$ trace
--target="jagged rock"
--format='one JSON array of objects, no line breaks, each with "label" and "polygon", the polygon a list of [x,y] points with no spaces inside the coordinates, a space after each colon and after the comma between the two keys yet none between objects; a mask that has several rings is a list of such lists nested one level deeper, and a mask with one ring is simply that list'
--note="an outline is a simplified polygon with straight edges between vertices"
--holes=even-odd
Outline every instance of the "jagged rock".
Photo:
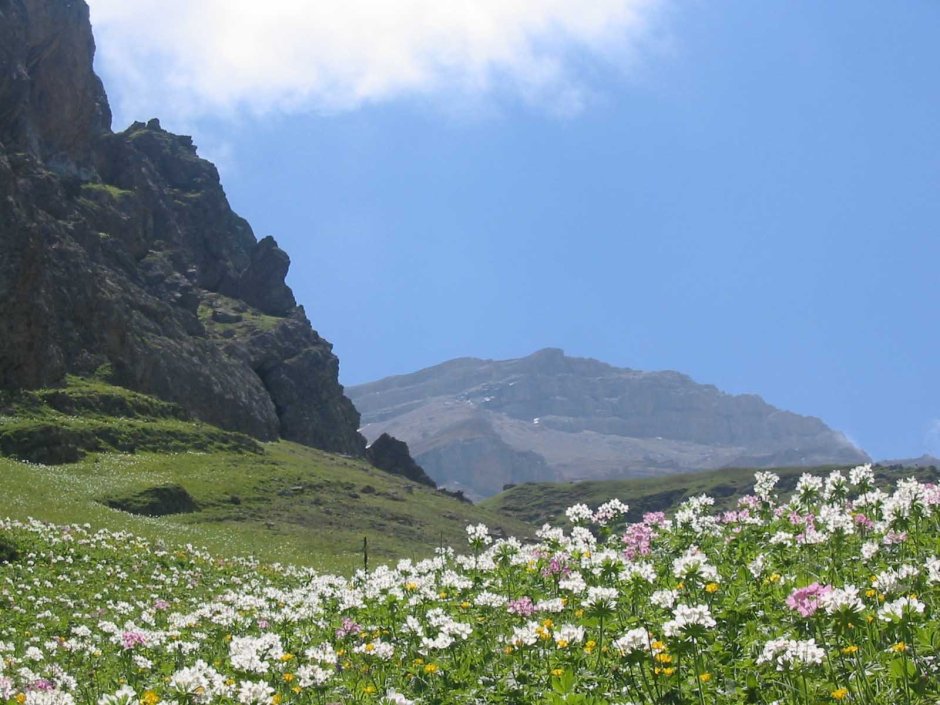
[{"label": "jagged rock", "polygon": [[259,241],[251,253],[251,259],[247,268],[240,274],[237,287],[239,297],[267,314],[284,316],[291,312],[297,306],[292,291],[284,282],[290,263],[287,253],[279,248],[274,238],[268,236]]},{"label": "jagged rock", "polygon": [[[45,387],[59,383],[67,372],[84,374],[109,366],[112,382],[179,404],[196,418],[264,440],[283,437],[329,450],[362,456],[366,442],[357,432],[359,417],[338,383],[338,363],[330,345],[313,330],[284,280],[290,260],[271,237],[258,242],[248,223],[231,210],[214,166],[199,157],[191,138],[167,133],[156,119],[135,123],[122,133],[111,133],[107,98],[92,68],[94,45],[84,0],[0,0],[0,388]],[[217,295],[230,299],[224,311],[212,303]]]},{"label": "jagged rock", "polygon": [[366,457],[373,466],[390,473],[403,476],[413,481],[436,488],[436,484],[411,457],[407,444],[387,434],[382,434],[366,449]]},{"label": "jagged rock", "polygon": [[76,1],[0,0],[0,108],[0,140],[9,150],[27,152],[42,159],[47,166],[60,174],[87,175],[91,173],[89,159],[97,138],[110,131],[111,114],[101,81],[90,69],[95,49],[86,2]]}]

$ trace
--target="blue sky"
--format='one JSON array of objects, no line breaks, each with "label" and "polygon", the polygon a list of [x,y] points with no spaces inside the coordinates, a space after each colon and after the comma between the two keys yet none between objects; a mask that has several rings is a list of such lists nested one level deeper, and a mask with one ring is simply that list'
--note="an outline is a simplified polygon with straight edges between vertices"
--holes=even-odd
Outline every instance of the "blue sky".
[{"label": "blue sky", "polygon": [[[448,3],[400,0],[401,18],[383,15],[370,0],[354,2],[355,15],[298,0],[268,0],[271,17],[259,19],[257,3],[140,0],[133,13],[116,0],[90,0],[99,48],[98,65],[115,109],[115,129],[158,115],[166,128],[194,135],[201,152],[219,163],[229,200],[261,236],[272,234],[293,259],[289,282],[317,330],[336,345],[344,384],[357,384],[463,356],[519,358],[547,345],[635,369],[676,369],[731,393],[757,393],[778,407],[823,418],[877,458],[940,453],[940,333],[937,286],[940,236],[940,3],[924,0],[903,3],[729,0],[725,2],[481,0],[473,15],[437,14]],[[285,36],[277,11],[288,14],[295,36]]]}]

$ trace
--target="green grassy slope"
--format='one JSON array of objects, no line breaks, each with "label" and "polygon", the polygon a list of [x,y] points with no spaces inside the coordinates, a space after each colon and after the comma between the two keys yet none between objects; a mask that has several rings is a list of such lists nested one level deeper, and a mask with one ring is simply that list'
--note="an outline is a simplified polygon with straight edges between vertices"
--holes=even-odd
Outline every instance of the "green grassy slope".
[{"label": "green grassy slope", "polygon": [[[0,397],[0,448],[7,457],[0,457],[0,516],[24,519],[30,517],[60,523],[89,523],[96,527],[127,530],[148,538],[199,545],[228,555],[254,555],[264,560],[307,564],[324,570],[347,571],[361,565],[363,536],[368,538],[371,564],[401,557],[426,557],[440,543],[463,545],[465,524],[482,522],[511,534],[524,535],[530,530],[525,525],[374,468],[357,459],[334,455],[289,442],[264,444],[187,419],[174,406],[97,381],[71,379],[65,388]],[[41,441],[50,434],[81,458],[74,462],[56,465],[22,461],[23,454],[41,453]],[[181,510],[194,510],[160,516],[141,515]]]},{"label": "green grassy slope", "polygon": [[[479,506],[511,518],[534,525],[563,520],[565,508],[581,502],[593,508],[612,498],[618,498],[630,505],[629,521],[638,521],[645,512],[670,510],[692,496],[707,494],[715,499],[717,508],[732,508],[740,497],[752,492],[755,469],[742,468],[629,480],[587,481],[572,483],[529,483],[518,485],[483,501]],[[880,483],[903,476],[913,476],[924,482],[937,482],[940,476],[936,468],[904,469],[875,466],[876,478]],[[782,478],[777,486],[780,493],[785,494],[792,491],[802,473],[827,474],[837,466],[813,468],[780,468],[771,470]]]}]

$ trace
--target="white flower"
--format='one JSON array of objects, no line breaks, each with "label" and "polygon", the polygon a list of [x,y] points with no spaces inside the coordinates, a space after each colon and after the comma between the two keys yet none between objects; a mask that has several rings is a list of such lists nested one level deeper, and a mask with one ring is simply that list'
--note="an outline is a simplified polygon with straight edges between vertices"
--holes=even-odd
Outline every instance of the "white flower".
[{"label": "white flower", "polygon": [[387,642],[383,642],[380,638],[376,640],[364,643],[357,646],[353,649],[354,652],[375,657],[386,661],[391,659],[394,654],[394,646]]},{"label": "white flower", "polygon": [[489,545],[492,541],[492,539],[489,534],[489,528],[484,524],[481,523],[476,525],[469,525],[466,527],[466,531],[470,545],[477,546]]},{"label": "white flower", "polygon": [[136,700],[137,695],[134,689],[127,685],[124,685],[113,694],[106,694],[100,697],[97,701],[98,705],[129,705]]},{"label": "white flower", "polygon": [[936,557],[929,557],[925,563],[925,567],[928,573],[927,582],[932,585],[935,584],[940,583],[940,560]]},{"label": "white flower", "polygon": [[268,633],[258,637],[234,637],[229,644],[230,661],[235,669],[245,672],[260,674],[265,674],[271,669],[268,660],[277,660],[284,654],[279,635],[272,633]]},{"label": "white flower", "polygon": [[754,494],[763,501],[768,502],[772,500],[772,492],[774,488],[779,481],[779,476],[771,472],[757,472],[755,475],[755,481]]},{"label": "white flower", "polygon": [[674,560],[672,565],[674,577],[685,579],[697,578],[702,582],[719,582],[720,579],[716,568],[708,563],[707,556],[696,546],[691,546],[683,556]]},{"label": "white flower", "polygon": [[571,523],[576,525],[592,521],[593,517],[593,513],[587,505],[583,504],[577,504],[568,508],[565,513],[567,518]]},{"label": "white flower", "polygon": [[796,488],[796,494],[804,501],[814,497],[822,489],[823,483],[822,479],[807,473],[801,475]]},{"label": "white flower", "polygon": [[303,688],[308,688],[312,686],[323,686],[333,675],[333,670],[328,670],[318,665],[305,664],[299,667],[296,672],[297,681],[299,686]]},{"label": "white flower", "polygon": [[923,613],[925,608],[924,604],[915,598],[903,597],[891,602],[885,603],[878,611],[878,616],[882,621],[891,622],[899,622],[909,620],[917,617]]},{"label": "white flower", "polygon": [[593,515],[592,519],[594,523],[601,526],[605,526],[617,517],[626,514],[629,510],[629,506],[615,498],[601,505]]},{"label": "white flower", "polygon": [[557,646],[564,648],[570,644],[583,642],[585,632],[583,627],[568,624],[564,624],[554,631],[553,636]]},{"label": "white flower", "polygon": [[242,705],[268,705],[275,691],[272,687],[263,682],[243,681],[239,684],[237,697],[238,701]]},{"label": "white flower", "polygon": [[665,609],[670,609],[674,606],[679,594],[677,590],[660,590],[652,593],[650,597],[650,602],[655,606]]},{"label": "white flower", "polygon": [[864,609],[864,605],[858,595],[858,588],[850,585],[844,588],[835,588],[820,596],[818,600],[821,605],[829,615],[834,615],[838,613],[846,614],[850,612],[855,613],[861,613]]},{"label": "white flower", "polygon": [[699,631],[714,628],[716,624],[707,605],[697,605],[693,606],[679,605],[674,610],[674,619],[667,622],[663,625],[664,634],[669,637],[681,636],[690,632]]},{"label": "white flower", "polygon": [[589,587],[587,597],[581,605],[589,610],[604,611],[611,611],[615,609],[618,592],[615,588],[597,587]]},{"label": "white flower", "polygon": [[622,657],[638,651],[648,651],[650,647],[651,639],[647,630],[643,628],[637,628],[628,631],[622,636],[613,641],[613,645],[620,653]]},{"label": "white flower", "polygon": [[825,651],[817,646],[814,639],[802,641],[781,638],[772,640],[766,643],[761,654],[757,660],[757,664],[774,663],[777,671],[783,671],[791,669],[798,669],[803,666],[820,665],[825,657]]},{"label": "white flower", "polygon": [[870,463],[862,465],[852,468],[849,472],[849,481],[852,486],[863,488],[870,487],[874,482],[874,474]]}]

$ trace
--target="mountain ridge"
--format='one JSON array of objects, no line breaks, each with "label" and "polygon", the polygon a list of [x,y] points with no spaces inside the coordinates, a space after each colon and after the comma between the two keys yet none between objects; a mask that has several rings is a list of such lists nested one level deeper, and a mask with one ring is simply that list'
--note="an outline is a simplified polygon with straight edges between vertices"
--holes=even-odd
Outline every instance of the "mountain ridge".
[{"label": "mountain ridge", "polygon": [[385,431],[406,441],[418,461],[437,482],[466,489],[477,497],[498,492],[504,483],[612,478],[733,466],[817,465],[832,462],[865,462],[869,457],[817,418],[776,409],[757,395],[728,395],[713,385],[699,384],[683,373],[672,371],[649,372],[618,367],[590,358],[567,357],[559,348],[546,348],[526,357],[508,360],[456,359],[414,372],[347,388],[363,419],[362,431],[369,439]]}]

